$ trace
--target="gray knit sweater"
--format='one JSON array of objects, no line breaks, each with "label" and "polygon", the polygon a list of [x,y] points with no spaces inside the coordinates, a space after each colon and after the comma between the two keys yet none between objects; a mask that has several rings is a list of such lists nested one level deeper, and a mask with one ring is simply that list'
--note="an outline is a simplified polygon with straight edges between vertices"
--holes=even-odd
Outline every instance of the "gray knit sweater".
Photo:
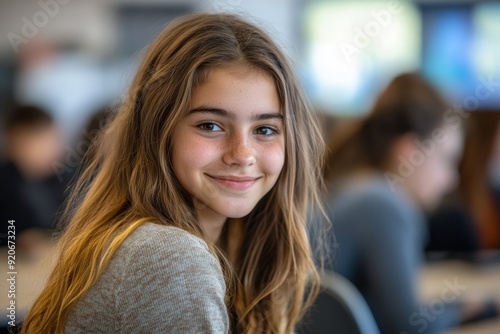
[{"label": "gray knit sweater", "polygon": [[180,229],[151,223],[147,223],[138,228],[123,243],[114,256],[109,266],[96,283],[75,306],[71,312],[65,327],[65,333],[227,333],[229,325],[227,310],[224,302],[225,285],[219,262],[208,250],[206,243],[200,239]]}]

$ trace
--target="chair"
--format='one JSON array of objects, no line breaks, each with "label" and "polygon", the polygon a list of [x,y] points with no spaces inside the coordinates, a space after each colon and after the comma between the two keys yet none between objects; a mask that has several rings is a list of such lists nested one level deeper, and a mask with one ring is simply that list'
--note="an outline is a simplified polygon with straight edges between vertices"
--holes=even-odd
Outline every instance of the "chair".
[{"label": "chair", "polygon": [[321,292],[311,308],[306,315],[297,329],[297,333],[302,334],[379,334],[380,333],[372,314],[365,300],[353,284],[343,277],[330,271],[325,271],[321,276]]}]

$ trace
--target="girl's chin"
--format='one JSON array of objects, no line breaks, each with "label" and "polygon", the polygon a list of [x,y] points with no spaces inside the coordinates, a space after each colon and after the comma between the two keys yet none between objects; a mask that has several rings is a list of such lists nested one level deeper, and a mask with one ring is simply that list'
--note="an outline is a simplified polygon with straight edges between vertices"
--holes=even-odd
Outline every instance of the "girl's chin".
[{"label": "girl's chin", "polygon": [[228,218],[242,218],[246,216],[252,211],[253,207],[249,208],[248,207],[244,208],[238,208],[232,209],[226,208],[223,210],[219,211],[219,215],[220,214]]},{"label": "girl's chin", "polygon": [[253,210],[254,206],[250,206],[246,205],[242,206],[241,205],[233,207],[229,205],[215,205],[205,204],[198,200],[195,200],[195,207],[198,212],[202,214],[207,214],[211,216],[214,215],[227,218],[242,218],[246,216]]},{"label": "girl's chin", "polygon": [[223,215],[226,216],[228,218],[234,218],[232,219],[242,218],[248,215],[251,211],[252,210],[245,210],[247,211],[239,212],[231,212]]}]

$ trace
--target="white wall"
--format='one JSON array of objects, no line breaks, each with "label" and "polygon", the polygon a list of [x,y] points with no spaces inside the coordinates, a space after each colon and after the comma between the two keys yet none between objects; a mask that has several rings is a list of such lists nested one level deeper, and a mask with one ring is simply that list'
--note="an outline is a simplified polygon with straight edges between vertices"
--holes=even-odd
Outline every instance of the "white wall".
[{"label": "white wall", "polygon": [[295,33],[297,23],[296,16],[300,0],[209,0],[202,2],[205,4],[204,9],[213,10],[219,10],[233,12],[244,16],[253,20],[267,31],[282,47],[290,57],[295,58],[298,53],[297,46],[297,37]]},{"label": "white wall", "polygon": [[[27,39],[47,36],[57,41],[67,42],[77,39],[85,49],[91,52],[105,53],[114,48],[116,39],[116,25],[110,1],[88,0],[83,1],[73,0],[41,0],[31,1],[1,1],[0,6],[0,51],[1,56],[10,58],[15,57],[14,49],[8,37],[12,33]],[[25,32],[29,30],[27,21],[34,25],[37,30],[33,37],[23,34],[23,27]],[[49,4],[46,11],[39,3]],[[44,17],[48,19],[44,25],[44,18]],[[46,13],[52,11],[52,16]],[[58,9],[54,4],[58,4]]]},{"label": "white wall", "polygon": [[[22,31],[30,31],[27,27],[26,20],[33,24],[37,30],[35,37],[49,36],[57,41],[71,41],[76,39],[86,50],[92,53],[105,54],[112,51],[116,46],[118,39],[117,22],[114,7],[119,4],[154,5],[162,4],[169,5],[191,3],[194,8],[212,11],[228,11],[242,14],[251,17],[265,28],[284,48],[289,55],[293,57],[296,53],[295,18],[295,11],[299,0],[156,0],[50,0],[32,0],[28,1],[0,1],[0,57],[14,58],[16,54],[9,38],[15,34],[23,38],[27,37]],[[41,3],[45,4],[54,15],[48,16]],[[44,25],[44,17],[48,19]]]}]

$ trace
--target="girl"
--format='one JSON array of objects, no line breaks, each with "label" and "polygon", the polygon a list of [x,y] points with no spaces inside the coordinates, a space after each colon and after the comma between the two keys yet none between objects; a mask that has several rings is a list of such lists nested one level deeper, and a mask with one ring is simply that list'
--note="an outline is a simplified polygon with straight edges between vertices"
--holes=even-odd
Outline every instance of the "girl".
[{"label": "girl", "polygon": [[197,14],[177,21],[166,28],[151,46],[132,85],[128,99],[105,134],[104,148],[87,169],[74,192],[69,208],[74,208],[69,225],[60,242],[60,255],[49,282],[33,306],[24,323],[21,333],[167,333],[290,333],[312,297],[304,300],[306,282],[317,277],[306,232],[305,217],[309,205],[318,203],[318,183],[321,178],[319,161],[323,150],[320,131],[284,55],[263,31],[235,16],[218,14]]}]

